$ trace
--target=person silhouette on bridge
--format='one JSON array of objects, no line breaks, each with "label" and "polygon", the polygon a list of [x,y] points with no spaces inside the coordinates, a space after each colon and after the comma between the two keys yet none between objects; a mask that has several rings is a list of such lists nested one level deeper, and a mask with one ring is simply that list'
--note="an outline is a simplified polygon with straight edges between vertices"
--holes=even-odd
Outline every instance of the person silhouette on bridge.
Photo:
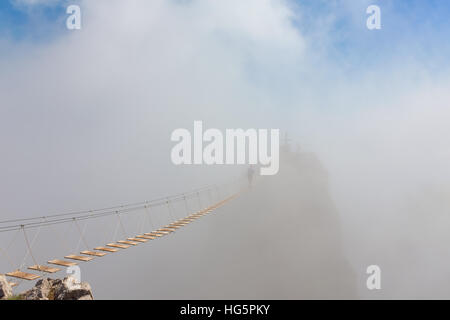
[{"label": "person silhouette on bridge", "polygon": [[249,187],[252,187],[253,182],[254,170],[253,166],[251,165],[250,165],[247,171],[247,175],[248,179]]}]

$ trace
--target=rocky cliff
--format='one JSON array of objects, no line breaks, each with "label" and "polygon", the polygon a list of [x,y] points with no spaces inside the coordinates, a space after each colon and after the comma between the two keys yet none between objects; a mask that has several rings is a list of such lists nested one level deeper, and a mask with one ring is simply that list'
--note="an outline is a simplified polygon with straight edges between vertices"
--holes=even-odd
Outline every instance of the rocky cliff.
[{"label": "rocky cliff", "polygon": [[3,275],[0,275],[0,299],[36,300],[93,300],[93,296],[91,288],[87,282],[77,283],[74,277],[67,277],[63,279],[56,279],[46,278],[38,280],[33,288],[17,295],[13,295],[11,287]]},{"label": "rocky cliff", "polygon": [[[214,261],[210,263],[208,275],[210,282],[207,290],[214,293],[213,298],[300,299],[346,299],[357,298],[356,287],[357,278],[347,259],[341,240],[341,232],[340,217],[330,195],[327,171],[313,154],[304,153],[282,152],[279,172],[276,176],[257,177],[253,187],[227,206],[227,211],[234,211],[233,214],[218,214],[211,222],[211,236],[206,256],[214,257]],[[222,218],[229,221],[221,223]]]}]

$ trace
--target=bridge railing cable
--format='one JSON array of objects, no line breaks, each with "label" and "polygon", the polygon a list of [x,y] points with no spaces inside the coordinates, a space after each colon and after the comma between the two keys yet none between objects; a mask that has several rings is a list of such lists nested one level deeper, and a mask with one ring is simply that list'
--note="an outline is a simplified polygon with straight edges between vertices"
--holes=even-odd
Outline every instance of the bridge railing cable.
[{"label": "bridge railing cable", "polygon": [[[0,233],[3,232],[18,230],[23,227],[32,228],[70,222],[75,218],[79,220],[91,219],[101,217],[112,215],[119,213],[128,213],[148,207],[153,207],[162,205],[166,205],[168,201],[173,202],[178,202],[197,197],[200,192],[210,190],[217,187],[216,185],[209,185],[189,191],[177,194],[167,197],[162,197],[150,200],[143,201],[96,209],[69,212],[36,217],[4,220],[5,221],[0,221]],[[45,222],[41,221],[45,218]]]},{"label": "bridge railing cable", "polygon": [[[240,192],[235,189],[240,189],[239,182],[235,181],[220,186],[214,184],[166,197],[91,210],[76,211],[29,218],[12,219],[0,221],[0,235],[15,231],[11,240],[5,249],[2,244],[7,242],[0,241],[0,255],[5,256],[12,268],[15,263],[8,252],[12,243],[16,241],[16,235],[22,232],[25,243],[25,254],[15,271],[6,273],[6,276],[16,278],[19,282],[10,282],[11,285],[18,285],[24,280],[35,280],[41,276],[23,271],[30,256],[34,265],[26,268],[41,273],[54,273],[60,271],[60,266],[67,267],[75,265],[80,261],[87,262],[110,253],[114,252],[167,235],[181,228],[210,213],[235,197]],[[64,258],[70,260],[53,259],[46,262],[57,267],[37,263],[44,260],[42,256],[36,255],[34,251],[37,238],[43,228],[67,223],[69,227],[74,226],[78,237],[77,245],[72,246],[65,241],[71,239],[67,233],[70,228],[65,227],[60,238],[59,228],[52,229],[58,236],[57,243],[66,245],[78,252],[82,243],[86,249],[79,253],[64,255]],[[87,220],[104,218],[115,215],[118,219],[112,240],[104,246],[100,246],[90,249],[86,234]],[[140,212],[144,216],[134,215],[138,222],[136,230],[131,230],[125,226],[124,220],[128,215]],[[29,239],[27,230],[38,228],[33,237]],[[98,221],[105,232],[105,236],[108,237],[108,231],[103,221]],[[155,223],[157,215],[152,219],[157,210],[164,215],[158,218],[158,223]],[[119,228],[125,239],[118,239],[118,232]],[[143,233],[146,221],[150,232]],[[44,253],[54,255],[53,250],[46,249]],[[198,211],[188,214],[194,207],[198,207]],[[20,250],[14,250],[15,255],[20,254]],[[84,220],[83,228],[78,224]]]}]

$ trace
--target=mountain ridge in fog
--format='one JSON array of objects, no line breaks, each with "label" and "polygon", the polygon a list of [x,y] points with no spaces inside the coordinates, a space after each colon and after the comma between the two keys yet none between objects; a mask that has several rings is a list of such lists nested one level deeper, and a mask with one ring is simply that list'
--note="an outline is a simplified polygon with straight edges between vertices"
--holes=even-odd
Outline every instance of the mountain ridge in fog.
[{"label": "mountain ridge in fog", "polygon": [[241,196],[232,207],[232,227],[224,228],[218,220],[213,220],[211,233],[215,235],[209,243],[208,255],[217,254],[217,246],[221,252],[218,259],[213,259],[217,267],[211,268],[209,287],[212,298],[277,299],[340,298],[356,298],[356,276],[346,258],[341,245],[341,233],[339,215],[329,195],[327,173],[319,161],[313,154],[303,153],[295,153],[283,151],[279,174],[273,177],[260,177],[255,186]]}]

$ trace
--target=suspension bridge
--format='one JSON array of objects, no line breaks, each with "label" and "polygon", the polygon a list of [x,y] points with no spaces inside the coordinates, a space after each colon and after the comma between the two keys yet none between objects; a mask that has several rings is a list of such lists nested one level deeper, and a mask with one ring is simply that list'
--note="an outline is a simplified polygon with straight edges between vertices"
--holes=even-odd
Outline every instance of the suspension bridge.
[{"label": "suspension bridge", "polygon": [[[25,282],[31,282],[47,274],[53,274],[60,271],[65,267],[70,267],[102,258],[106,255],[115,253],[165,237],[186,227],[197,220],[211,213],[236,197],[242,192],[239,181],[218,185],[210,185],[187,192],[150,200],[90,210],[69,212],[36,217],[11,219],[0,221],[0,255],[8,265],[9,271],[4,273],[12,287],[16,287]],[[92,232],[87,231],[90,226]]]}]

